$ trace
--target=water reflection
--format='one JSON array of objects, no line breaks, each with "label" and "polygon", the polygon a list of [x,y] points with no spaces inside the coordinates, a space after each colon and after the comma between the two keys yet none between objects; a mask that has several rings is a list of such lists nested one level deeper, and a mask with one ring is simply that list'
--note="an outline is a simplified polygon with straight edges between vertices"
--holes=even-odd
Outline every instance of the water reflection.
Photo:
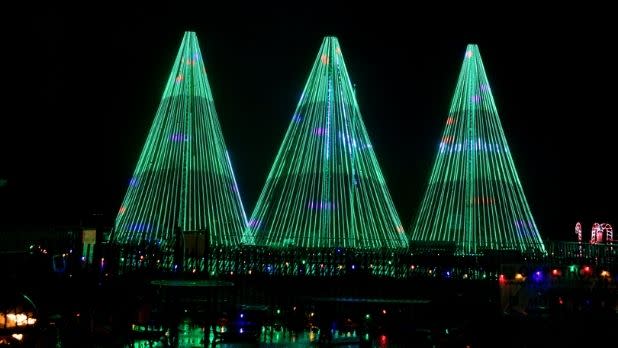
[{"label": "water reflection", "polygon": [[375,347],[388,347],[389,339],[384,333],[373,339],[368,332],[359,336],[356,331],[334,330],[325,335],[318,330],[308,329],[296,331],[280,326],[262,326],[259,334],[255,340],[240,335],[228,336],[222,336],[220,327],[216,326],[209,328],[193,324],[190,319],[186,319],[178,326],[178,335],[177,342],[172,336],[171,330],[160,328],[147,328],[150,330],[138,331],[143,333],[150,332],[151,336],[135,339],[128,347],[140,348],[161,347],[205,347],[209,346],[230,347],[256,346],[261,347],[306,347],[321,343],[335,344],[339,347],[357,347],[365,345]]}]

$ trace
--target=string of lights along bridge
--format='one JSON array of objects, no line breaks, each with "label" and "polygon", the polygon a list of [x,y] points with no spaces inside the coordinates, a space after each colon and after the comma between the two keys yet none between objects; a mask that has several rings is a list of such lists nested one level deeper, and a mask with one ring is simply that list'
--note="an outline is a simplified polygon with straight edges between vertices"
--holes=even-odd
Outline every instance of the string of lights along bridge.
[{"label": "string of lights along bridge", "polygon": [[411,241],[454,243],[458,254],[475,254],[488,250],[514,250],[526,253],[547,253],[528,205],[506,140],[477,45],[468,45],[436,158],[427,189],[419,211],[411,230]]},{"label": "string of lights along bridge", "polygon": [[160,246],[162,250],[173,250],[176,231],[208,231],[211,246],[230,246],[239,244],[246,225],[246,217],[216,112],[196,34],[192,32],[185,32],[183,39],[148,136],[115,222],[114,239],[122,244],[137,244],[143,241]]},{"label": "string of lights along bridge", "polygon": [[407,238],[389,193],[363,121],[338,40],[334,37],[325,37],[322,44],[283,141],[249,222],[247,235],[253,236],[255,244],[278,248],[290,246],[305,248],[342,247],[364,249],[391,248],[404,248],[408,246]]}]

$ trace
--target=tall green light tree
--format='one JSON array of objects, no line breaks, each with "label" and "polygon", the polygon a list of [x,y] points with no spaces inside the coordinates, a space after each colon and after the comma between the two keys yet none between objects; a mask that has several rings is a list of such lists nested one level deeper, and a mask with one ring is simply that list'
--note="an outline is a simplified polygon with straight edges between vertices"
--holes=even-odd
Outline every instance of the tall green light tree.
[{"label": "tall green light tree", "polygon": [[164,249],[170,250],[174,247],[175,231],[208,231],[211,245],[224,246],[239,244],[246,225],[246,217],[215,108],[196,34],[192,32],[185,32],[184,36],[150,131],[116,219],[114,237],[118,242],[129,244],[144,241],[158,244]]},{"label": "tall green light tree", "polygon": [[545,248],[530,210],[506,140],[477,45],[468,45],[440,144],[428,187],[415,222],[412,227],[411,241],[438,242],[455,242],[459,254],[476,254],[484,251],[509,249],[529,253],[545,253]]},{"label": "tall green light tree", "polygon": [[247,235],[254,236],[256,244],[277,247],[295,246],[308,248],[343,247],[364,249],[375,248],[407,248],[407,239],[391,198],[363,122],[337,38],[325,37],[287,131],[249,223]]}]

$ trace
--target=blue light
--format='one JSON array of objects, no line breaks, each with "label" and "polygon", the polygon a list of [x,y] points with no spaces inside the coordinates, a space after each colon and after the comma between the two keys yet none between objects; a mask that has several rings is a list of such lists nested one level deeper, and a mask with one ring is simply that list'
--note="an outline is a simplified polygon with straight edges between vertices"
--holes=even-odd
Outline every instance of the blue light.
[{"label": "blue light", "polygon": [[147,232],[151,231],[151,225],[146,223],[132,223],[128,225],[128,229],[133,232]]},{"label": "blue light", "polygon": [[129,182],[129,184],[132,188],[133,187],[137,186],[137,183],[138,181],[136,177],[132,177]]},{"label": "blue light", "polygon": [[170,140],[173,142],[179,142],[188,141],[189,139],[190,138],[186,135],[182,133],[175,133],[170,136]]},{"label": "blue light", "polygon": [[538,282],[542,281],[543,277],[543,273],[541,271],[537,270],[534,274],[534,276],[533,277],[536,282]]}]

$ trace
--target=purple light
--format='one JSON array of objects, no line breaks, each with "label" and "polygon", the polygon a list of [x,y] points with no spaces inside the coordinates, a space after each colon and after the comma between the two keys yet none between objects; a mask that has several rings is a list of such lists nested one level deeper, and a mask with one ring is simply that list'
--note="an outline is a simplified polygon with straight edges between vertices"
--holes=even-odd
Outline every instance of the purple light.
[{"label": "purple light", "polygon": [[355,270],[355,265],[353,264],[351,268],[353,269],[351,270]]},{"label": "purple light", "polygon": [[248,226],[251,228],[259,228],[261,225],[261,221],[257,219],[251,219],[250,221],[249,219]]},{"label": "purple light", "polygon": [[173,142],[178,142],[187,141],[188,139],[188,137],[182,133],[175,133],[170,136],[170,140]]},{"label": "purple light", "polygon": [[326,135],[327,133],[326,129],[319,127],[314,129],[313,131],[314,135],[319,136]]},{"label": "purple light", "polygon": [[481,97],[478,95],[474,95],[471,97],[471,101],[475,103],[481,102],[480,101]]},{"label": "purple light", "polygon": [[480,90],[483,91],[488,91],[489,89],[489,85],[487,84],[481,84],[480,86]]}]

